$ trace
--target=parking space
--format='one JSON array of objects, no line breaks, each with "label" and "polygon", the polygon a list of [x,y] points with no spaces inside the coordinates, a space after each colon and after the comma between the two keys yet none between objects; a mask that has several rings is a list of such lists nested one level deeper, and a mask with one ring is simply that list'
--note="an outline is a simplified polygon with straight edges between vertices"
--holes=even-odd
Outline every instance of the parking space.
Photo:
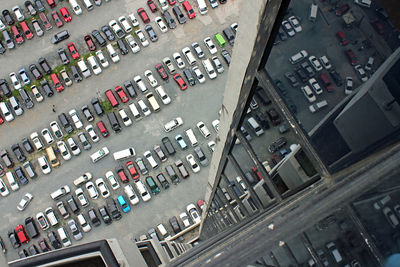
[{"label": "parking space", "polygon": [[[149,68],[171,98],[171,104],[165,105],[156,97],[161,107],[160,111],[138,121],[134,120],[127,105],[146,98],[135,85],[138,96],[123,105],[120,101],[119,107],[111,110],[117,113],[122,107],[134,122],[131,126],[126,127],[120,122],[123,131],[117,134],[112,130],[106,115],[100,117],[96,116],[92,124],[99,135],[96,123],[102,120],[110,132],[110,136],[106,138],[100,137],[100,141],[92,144],[92,148],[86,152],[78,142],[77,133],[82,130],[74,130],[71,135],[81,148],[81,154],[65,162],[57,152],[61,166],[53,169],[50,175],[41,174],[36,158],[44,152],[25,153],[39,176],[9,195],[0,202],[3,213],[3,221],[0,231],[2,237],[8,249],[7,261],[18,258],[7,237],[7,232],[19,224],[23,224],[24,219],[29,216],[35,217],[39,211],[43,211],[51,205],[55,211],[56,201],[51,200],[50,193],[67,184],[75,198],[73,181],[84,173],[89,171],[93,176],[93,181],[100,177],[105,179],[105,173],[111,170],[117,178],[115,167],[125,164],[129,159],[117,163],[112,157],[112,153],[130,147],[134,147],[137,155],[143,158],[143,153],[149,149],[161,166],[148,174],[155,179],[157,174],[164,171],[165,165],[172,164],[177,172],[174,162],[182,159],[191,176],[174,186],[170,180],[170,188],[161,191],[158,195],[152,195],[152,199],[146,203],[141,200],[138,205],[131,207],[131,211],[109,226],[103,224],[84,235],[82,243],[104,238],[114,237],[125,241],[137,238],[161,222],[172,232],[167,220],[173,216],[179,216],[189,203],[195,203],[204,196],[204,185],[207,179],[208,167],[201,166],[200,172],[194,174],[185,158],[190,153],[194,154],[193,148],[183,151],[178,146],[174,139],[177,134],[182,134],[189,144],[184,132],[187,128],[192,128],[205,155],[210,160],[212,154],[206,144],[217,136],[210,122],[218,117],[228,67],[221,56],[221,48],[218,48],[218,56],[226,71],[213,80],[206,77],[206,83],[188,87],[185,91],[181,91],[170,75],[169,82],[163,82],[153,67],[167,56],[172,58],[172,54],[196,41],[200,44],[207,57],[211,57],[203,42],[204,38],[220,32],[238,19],[239,2],[231,2],[208,12],[204,17],[198,14],[196,18],[165,33],[161,33],[154,22],[156,14],[148,13],[159,38],[156,43],[152,43],[137,54],[120,55],[121,61],[115,65],[110,60],[110,66],[104,69],[100,75],[91,77],[64,89],[61,93],[55,92],[54,96],[38,103],[30,110],[26,109],[23,115],[17,117],[10,123],[4,123],[0,142],[0,146],[7,149],[13,160],[17,162],[10,149],[12,144],[17,143],[35,131],[39,132],[52,121],[57,120],[57,115],[63,112],[67,114],[71,108],[75,108],[85,126],[89,125],[80,110],[83,105],[88,105],[94,115],[90,100],[95,97],[106,103],[105,91],[114,88],[137,75],[141,75],[148,87],[150,86],[144,76],[144,71]],[[4,55],[3,62],[9,62],[6,68],[2,68],[1,75],[6,78],[9,72],[16,71],[21,67],[36,62],[39,57],[44,56],[53,68],[62,64],[56,51],[60,47],[66,48],[66,43],[73,41],[81,55],[87,54],[88,50],[82,36],[120,16],[134,13],[140,22],[140,28],[144,27],[135,10],[140,7],[138,3],[130,1],[111,1],[79,16],[73,16],[72,23],[63,26],[70,31],[71,38],[55,46],[51,45],[44,39],[51,36],[47,33],[38,41],[36,37],[17,49]],[[161,138],[168,136],[178,152],[161,164],[153,150],[154,145],[161,144]],[[26,192],[30,192],[34,197],[31,204],[21,213],[16,214],[16,205]],[[164,124],[177,116],[182,117],[184,122],[182,126],[168,133],[164,132]],[[89,158],[91,154],[105,146],[110,150],[110,154],[97,163],[92,163]],[[94,200],[89,197],[85,188],[84,192],[90,203],[89,207],[80,209],[86,215],[90,207],[97,208],[105,204],[105,199],[100,197]],[[195,125],[202,120],[211,131],[211,137],[204,139]],[[116,199],[118,195],[124,195],[123,185],[114,192],[106,180],[112,198]],[[197,64],[205,76],[206,74],[200,60],[197,57]],[[224,48],[231,53],[232,47],[227,44]],[[61,220],[59,225],[66,227],[66,220]],[[40,239],[48,236],[42,231]],[[66,204],[68,196],[61,199]],[[141,175],[142,181],[148,175]],[[58,226],[50,228],[55,230]],[[23,248],[30,246],[31,242]],[[130,184],[134,184],[130,178]],[[57,216],[61,218],[56,210]]]}]

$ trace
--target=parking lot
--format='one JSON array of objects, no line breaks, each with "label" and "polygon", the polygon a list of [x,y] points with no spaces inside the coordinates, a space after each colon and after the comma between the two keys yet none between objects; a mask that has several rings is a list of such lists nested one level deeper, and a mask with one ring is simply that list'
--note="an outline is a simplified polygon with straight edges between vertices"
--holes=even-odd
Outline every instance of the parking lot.
[{"label": "parking lot", "polygon": [[[1,221],[0,233],[8,249],[6,261],[18,258],[7,237],[7,232],[23,222],[26,217],[35,215],[50,206],[56,209],[55,202],[50,198],[49,194],[64,185],[70,185],[71,191],[75,191],[74,180],[85,172],[91,172],[94,180],[102,176],[109,170],[115,171],[115,167],[127,161],[116,163],[111,154],[94,165],[88,156],[104,146],[108,147],[111,153],[130,147],[134,147],[137,155],[143,156],[144,151],[153,149],[154,145],[161,144],[162,137],[167,136],[173,141],[177,153],[156,170],[149,173],[154,178],[168,164],[173,164],[176,159],[184,160],[187,169],[190,169],[184,158],[187,154],[194,152],[192,148],[182,152],[173,140],[176,134],[184,134],[184,130],[192,128],[196,134],[199,144],[210,160],[212,154],[205,144],[216,136],[210,122],[218,118],[228,68],[220,55],[220,47],[218,55],[226,71],[213,80],[206,78],[205,84],[197,84],[182,92],[170,76],[169,83],[162,82],[154,68],[164,57],[169,56],[196,41],[201,45],[207,57],[211,57],[202,40],[208,36],[212,36],[237,21],[240,2],[229,2],[213,10],[210,8],[208,14],[204,16],[197,14],[196,18],[165,33],[161,33],[154,22],[155,15],[146,10],[159,37],[158,42],[152,43],[137,54],[120,55],[121,61],[117,64],[112,64],[99,75],[88,78],[79,83],[66,88],[62,93],[55,92],[54,96],[38,103],[30,110],[25,109],[23,116],[16,116],[14,121],[2,125],[3,129],[0,140],[0,147],[7,149],[12,158],[17,162],[10,148],[12,144],[17,143],[34,132],[49,126],[50,121],[57,120],[57,115],[73,108],[79,110],[85,104],[92,108],[89,101],[94,97],[99,97],[105,102],[104,92],[138,75],[142,75],[146,69],[152,70],[154,75],[163,86],[173,101],[168,105],[161,104],[161,111],[150,115],[128,127],[122,126],[122,132],[118,134],[113,133],[106,117],[96,118],[93,125],[101,118],[110,132],[110,136],[92,144],[91,150],[86,151],[81,148],[82,153],[68,161],[62,160],[60,155],[61,166],[55,169],[48,175],[41,174],[36,159],[43,152],[27,155],[34,167],[38,177],[3,199],[0,204],[3,214]],[[189,203],[195,203],[204,196],[205,189],[204,185],[208,175],[208,167],[202,168],[196,175],[190,170],[190,177],[154,196],[147,204],[142,201],[127,214],[119,221],[107,226],[103,224],[84,235],[82,242],[114,237],[118,239],[124,244],[130,244],[132,238],[137,238],[159,223],[169,226],[168,219],[172,216],[178,216]],[[70,39],[57,45],[50,45],[50,37],[59,31],[54,27],[42,37],[34,37],[12,51],[6,51],[1,60],[3,66],[0,71],[0,77],[8,77],[9,73],[37,62],[38,57],[45,57],[53,68],[62,64],[56,50],[72,40],[81,54],[89,53],[82,37],[122,15],[134,13],[143,26],[135,11],[141,6],[135,1],[110,1],[88,12],[84,10],[81,16],[72,15],[72,22],[62,27],[70,32]],[[179,116],[183,118],[184,125],[166,135],[162,126],[168,121]],[[16,205],[26,192],[32,193],[34,199],[25,211],[17,213]],[[204,121],[213,135],[208,139],[203,138],[195,127],[198,121]],[[92,200],[88,197],[90,206],[80,210],[85,212],[90,207],[98,207],[105,204],[105,199]],[[128,104],[145,98],[137,89],[138,97],[119,107],[128,111]],[[110,194],[114,199],[123,193],[123,183],[121,187]],[[3,5],[10,9],[14,5],[14,1],[4,1]],[[226,49],[231,53],[232,47],[227,44]],[[88,122],[79,114],[86,127]],[[76,130],[72,136],[77,141]],[[66,226],[66,222],[61,219],[61,225]],[[40,238],[47,236],[42,232]],[[56,112],[52,112],[53,104]],[[31,242],[23,248],[30,246]],[[204,73],[204,69],[198,64]]]}]

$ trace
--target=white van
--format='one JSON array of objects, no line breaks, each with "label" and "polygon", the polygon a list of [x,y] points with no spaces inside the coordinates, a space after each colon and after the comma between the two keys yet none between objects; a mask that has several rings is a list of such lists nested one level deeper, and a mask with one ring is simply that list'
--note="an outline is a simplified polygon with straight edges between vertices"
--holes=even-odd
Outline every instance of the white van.
[{"label": "white van", "polygon": [[19,186],[12,172],[10,171],[11,172],[7,172],[6,175],[7,179],[12,190],[15,191],[19,189]]},{"label": "white van", "polygon": [[307,57],[308,57],[308,54],[306,50],[301,50],[301,51],[290,57],[289,60],[291,64],[295,64],[301,61]]},{"label": "white van", "polygon": [[83,214],[79,214],[77,217],[77,219],[81,227],[84,232],[89,232],[91,230],[91,226],[90,225],[85,218]]},{"label": "white van", "polygon": [[76,15],[78,15],[82,14],[82,10],[79,4],[78,4],[76,0],[69,0],[69,4],[70,4],[72,9]]},{"label": "white van", "polygon": [[142,118],[135,104],[136,103],[133,103],[129,105],[130,110],[133,115],[135,119],[136,120],[140,120]]},{"label": "white van", "polygon": [[317,15],[318,9],[318,5],[317,5],[313,3],[312,3],[310,7],[310,14],[309,19],[311,22],[315,22]]},{"label": "white van", "polygon": [[108,44],[106,47],[110,57],[113,62],[116,63],[120,61],[120,57],[119,57],[112,44]]},{"label": "white van", "polygon": [[158,94],[161,99],[163,103],[164,104],[166,105],[170,103],[171,101],[170,97],[168,96],[163,87],[163,85],[162,87],[161,85],[156,88],[155,89],[156,93]]},{"label": "white van", "polygon": [[254,132],[257,136],[259,136],[263,134],[264,132],[263,130],[257,122],[253,117],[250,117],[247,121],[247,123],[249,126]]},{"label": "white van", "polygon": [[139,180],[135,182],[135,185],[141,197],[144,202],[149,201],[151,199],[151,195],[150,195],[142,181]]},{"label": "white van", "polygon": [[147,99],[150,104],[150,105],[154,112],[156,112],[160,111],[160,107],[156,99],[153,94],[153,93],[150,92],[145,95]]},{"label": "white van", "polygon": [[83,2],[88,11],[92,10],[94,6],[91,1],[92,0],[83,0]]},{"label": "white van", "polygon": [[214,79],[218,76],[217,75],[209,59],[205,59],[207,60],[202,60],[202,63],[210,79]]},{"label": "white van", "polygon": [[326,247],[331,253],[337,264],[338,263],[342,262],[343,259],[335,244],[332,242],[330,242],[326,244]]},{"label": "white van", "polygon": [[121,160],[126,159],[130,157],[134,157],[136,154],[134,148],[131,147],[126,149],[113,153],[113,156],[115,160]]},{"label": "white van", "polygon": [[199,144],[198,143],[198,142],[194,134],[193,130],[189,128],[189,129],[185,131],[185,133],[188,138],[190,142],[193,147]]},{"label": "white van", "polygon": [[157,228],[159,232],[164,239],[168,237],[169,235],[165,227],[162,223],[161,223],[157,225]]},{"label": "white van", "polygon": [[19,103],[18,99],[14,96],[13,96],[9,98],[9,101],[11,106],[14,111],[14,113],[18,116],[22,115],[24,113],[22,107],[21,109],[21,105]]},{"label": "white van", "polygon": [[54,213],[54,210],[50,207],[45,210],[45,213],[48,220],[51,225],[52,226],[53,226],[57,225],[59,221],[58,220]]},{"label": "white van", "polygon": [[91,73],[83,59],[82,59],[77,62],[78,66],[81,71],[81,72],[85,78],[87,78],[91,76]]},{"label": "white van", "polygon": [[197,0],[197,2],[199,7],[199,11],[201,15],[203,15],[207,14],[208,10],[206,4],[204,0]]},{"label": "white van", "polygon": [[99,65],[96,60],[94,56],[89,56],[88,59],[88,61],[91,66],[92,70],[95,75],[99,75],[102,71],[101,67]]},{"label": "white van", "polygon": [[72,243],[71,242],[64,228],[62,227],[61,227],[57,229],[58,234],[63,245],[65,247],[71,246]]},{"label": "white van", "polygon": [[95,163],[109,154],[109,151],[107,147],[104,147],[102,148],[91,155],[90,156],[91,159],[93,163]]},{"label": "white van", "polygon": [[139,106],[144,114],[145,116],[149,116],[151,113],[150,109],[147,106],[143,100],[139,100],[138,102]]},{"label": "white van", "polygon": [[6,121],[9,122],[13,120],[14,120],[14,116],[13,115],[10,111],[9,107],[8,106],[5,102],[0,102],[0,108],[4,116]]}]

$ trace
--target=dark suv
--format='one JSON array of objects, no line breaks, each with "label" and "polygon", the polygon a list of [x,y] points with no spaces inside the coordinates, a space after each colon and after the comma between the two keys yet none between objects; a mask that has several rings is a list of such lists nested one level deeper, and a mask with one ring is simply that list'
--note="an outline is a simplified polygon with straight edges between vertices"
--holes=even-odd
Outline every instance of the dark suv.
[{"label": "dark suv", "polygon": [[99,209],[99,212],[102,217],[102,218],[104,222],[104,223],[108,225],[112,223],[112,220],[105,206],[101,206]]},{"label": "dark suv", "polygon": [[74,78],[74,81],[78,83],[79,82],[83,80],[82,76],[80,74],[77,67],[74,65],[72,65],[70,69],[71,69],[72,74]]},{"label": "dark suv", "polygon": [[176,151],[173,146],[172,143],[168,137],[164,137],[163,139],[162,137],[162,142],[169,155],[172,155],[176,153]]},{"label": "dark suv", "polygon": [[23,152],[19,146],[18,144],[13,144],[11,147],[12,150],[17,158],[19,162],[22,162],[26,160],[26,158]]},{"label": "dark suv", "polygon": [[103,37],[98,30],[93,30],[92,32],[92,36],[94,37],[101,47],[104,47],[106,45],[106,41]]},{"label": "dark suv", "polygon": [[3,93],[3,95],[8,96],[6,97],[11,97],[12,95],[12,93],[9,87],[7,82],[5,81],[7,80],[1,79],[0,80],[0,86]]},{"label": "dark suv", "polygon": [[62,247],[61,243],[60,243],[59,239],[56,234],[52,231],[51,231],[49,232],[48,233],[48,238],[50,243],[53,247],[54,249],[58,249]]},{"label": "dark suv", "polygon": [[46,59],[42,57],[43,58],[39,58],[38,62],[39,64],[42,68],[46,74],[50,75],[52,71],[52,70]]},{"label": "dark suv", "polygon": [[111,215],[114,220],[120,220],[122,217],[121,213],[118,209],[115,200],[111,198],[108,198],[106,201],[107,206],[109,211],[110,211]]},{"label": "dark suv", "polygon": [[67,133],[71,133],[73,130],[73,128],[65,113],[61,113],[58,117],[59,120],[61,124],[64,128]]},{"label": "dark suv", "polygon": [[35,78],[36,80],[40,80],[43,76],[42,74],[35,64],[31,64],[29,67],[30,70],[32,74]]},{"label": "dark suv", "polygon": [[179,23],[182,24],[186,23],[186,19],[184,15],[179,7],[180,6],[174,6],[173,8],[173,12],[175,15]]},{"label": "dark suv", "polygon": [[40,82],[40,83],[44,92],[45,92],[46,96],[50,97],[54,95],[54,93],[49,84],[47,80],[45,79]]},{"label": "dark suv", "polygon": [[57,49],[59,50],[57,51],[63,64],[66,65],[70,63],[70,61],[64,48],[59,48],[61,49]]},{"label": "dark suv", "polygon": [[96,227],[100,225],[101,223],[100,219],[98,217],[94,208],[91,208],[88,212],[88,216],[92,224]]},{"label": "dark suv", "polygon": [[102,107],[98,98],[93,98],[91,101],[91,103],[93,106],[98,116],[102,116],[104,113],[104,111]]},{"label": "dark suv", "polygon": [[23,171],[21,167],[19,166],[18,165],[15,169],[15,172],[17,177],[22,185],[26,185],[29,181],[26,177],[26,176]]}]

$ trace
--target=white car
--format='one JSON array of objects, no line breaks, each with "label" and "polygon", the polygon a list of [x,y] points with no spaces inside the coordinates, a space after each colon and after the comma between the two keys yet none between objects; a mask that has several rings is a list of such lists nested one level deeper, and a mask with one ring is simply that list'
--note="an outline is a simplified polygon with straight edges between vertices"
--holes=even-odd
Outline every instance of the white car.
[{"label": "white car", "polygon": [[102,67],[105,68],[109,67],[109,63],[107,59],[105,57],[102,51],[100,50],[99,49],[96,53],[96,57],[97,56]]},{"label": "white car", "polygon": [[83,214],[79,214],[78,216],[77,214],[77,219],[84,233],[85,232],[89,232],[91,230],[91,226],[90,225],[85,218]]},{"label": "white car", "polygon": [[125,126],[129,126],[132,125],[132,121],[128,116],[124,109],[120,109],[122,110],[119,110],[119,114]]},{"label": "white car", "polygon": [[91,139],[94,143],[98,142],[100,140],[94,129],[92,125],[87,125],[89,126],[85,126],[87,127],[85,128]]},{"label": "white car", "polygon": [[145,77],[146,77],[150,84],[153,88],[157,86],[158,84],[157,80],[155,78],[150,70],[146,70],[144,73]]},{"label": "white car", "polygon": [[52,121],[51,123],[50,121],[50,126],[52,131],[54,135],[57,139],[61,139],[63,137],[63,133],[62,133],[61,129],[56,121]]},{"label": "white car", "polygon": [[323,67],[327,70],[331,69],[332,67],[331,63],[330,62],[326,56],[321,56],[319,59]]},{"label": "white car", "polygon": [[89,63],[91,67],[94,74],[97,75],[98,75],[102,73],[102,70],[97,61],[95,57],[93,56],[89,56],[87,60]]},{"label": "white car", "polygon": [[32,85],[31,87],[31,91],[35,98],[38,103],[43,101],[44,99],[43,95],[41,94],[35,85]]},{"label": "white car", "polygon": [[82,188],[79,188],[75,190],[76,197],[77,197],[82,207],[85,207],[89,205],[89,203],[84,193]]},{"label": "white car", "polygon": [[163,103],[164,104],[166,105],[170,103],[171,101],[171,99],[165,91],[162,85],[158,86],[155,90],[157,94],[158,94],[161,99]]},{"label": "white car", "polygon": [[165,57],[163,60],[163,62],[167,68],[170,74],[174,74],[176,71],[175,67],[173,66],[172,62],[169,57]]},{"label": "white car", "polygon": [[353,87],[353,78],[351,77],[346,77],[345,80],[345,94],[348,95],[352,93],[354,88]]},{"label": "white car", "polygon": [[211,59],[218,73],[223,73],[224,71],[224,69],[218,57],[217,56],[213,56]]},{"label": "white car", "polygon": [[309,84],[317,95],[321,94],[323,92],[321,87],[315,78],[312,78],[308,80]]},{"label": "white car", "polygon": [[204,123],[204,122],[201,121],[197,123],[197,126],[202,135],[206,138],[210,137],[211,134],[207,127]]},{"label": "white car", "polygon": [[9,191],[3,180],[0,177],[0,192],[1,196],[5,197],[6,196],[9,194]]},{"label": "white car", "polygon": [[109,25],[113,30],[115,34],[116,34],[118,38],[121,38],[125,36],[125,34],[121,27],[119,25],[116,20],[111,20],[109,23]]},{"label": "white car", "polygon": [[83,124],[79,117],[79,116],[76,110],[75,109],[71,109],[69,112],[70,117],[71,116],[73,123],[74,121],[75,126],[77,129],[81,129],[83,128]]},{"label": "white car", "polygon": [[97,178],[95,182],[100,192],[102,197],[104,198],[108,198],[110,195],[110,193],[103,179],[101,178]]},{"label": "white car", "polygon": [[298,20],[295,16],[292,16],[288,18],[288,20],[294,29],[297,33],[302,31],[302,28]]},{"label": "white car", "polygon": [[200,171],[200,167],[199,165],[194,158],[195,157],[191,154],[190,154],[186,156],[186,159],[194,173],[196,173]]},{"label": "white car", "polygon": [[284,20],[281,24],[284,29],[289,37],[293,37],[295,34],[296,33],[292,26],[289,22],[290,21]]},{"label": "white car", "polygon": [[120,57],[119,56],[115,50],[113,46],[113,44],[108,44],[106,47],[110,57],[113,62],[114,63],[118,63],[120,61]]},{"label": "white car", "polygon": [[23,21],[25,18],[19,6],[17,5],[18,6],[14,6],[12,9],[12,10],[14,13],[16,17],[19,22]]},{"label": "white car", "polygon": [[70,160],[72,156],[71,155],[71,154],[68,149],[64,141],[58,141],[57,144],[57,146],[64,160]]},{"label": "white car", "polygon": [[149,43],[142,31],[140,29],[136,31],[135,32],[136,36],[137,36],[141,43],[143,47],[147,47],[149,44]]},{"label": "white car", "polygon": [[193,204],[189,204],[186,208],[187,212],[191,217],[192,221],[195,223],[199,223],[201,222],[201,218],[197,210],[195,205]]},{"label": "white car", "polygon": [[145,103],[143,100],[140,100],[139,99],[138,104],[144,115],[145,116],[149,116],[151,114],[151,110],[149,108]]},{"label": "white car", "polygon": [[71,6],[71,8],[74,12],[77,16],[78,15],[82,14],[82,10],[80,6],[77,2],[76,0],[70,0],[69,2]]},{"label": "white car", "polygon": [[77,145],[72,137],[71,137],[67,139],[67,142],[73,155],[76,156],[78,156],[81,152],[81,151],[78,145]]},{"label": "white car", "polygon": [[167,132],[169,132],[182,125],[183,125],[183,121],[181,117],[176,117],[176,118],[168,122],[164,125],[164,130]]},{"label": "white car", "polygon": [[42,174],[49,174],[51,172],[51,168],[47,161],[46,156],[42,156],[38,158],[38,163],[42,172],[44,173]]},{"label": "white car", "polygon": [[129,18],[133,26],[133,27],[137,27],[139,26],[139,22],[136,18],[133,13],[132,13],[128,15]]},{"label": "white car", "polygon": [[6,27],[4,23],[0,17],[0,31],[4,31],[2,30],[6,29]]},{"label": "white car", "polygon": [[184,47],[182,50],[182,52],[189,64],[189,65],[193,65],[196,64],[196,61],[194,56],[189,47]]},{"label": "white car", "polygon": [[139,194],[144,202],[146,202],[150,200],[151,199],[151,195],[150,194],[145,186],[142,181],[139,180],[135,182],[135,185],[139,193]]},{"label": "white car", "polygon": [[88,181],[90,182],[87,182],[85,186],[87,191],[88,191],[89,195],[92,199],[97,199],[98,197],[98,192],[96,188],[93,183],[93,182]]},{"label": "white car", "polygon": [[132,185],[129,184],[124,187],[124,191],[132,205],[135,205],[139,203],[139,199],[137,195],[132,186]]},{"label": "white car", "polygon": [[309,60],[311,64],[314,68],[317,71],[321,71],[323,68],[319,60],[314,56],[311,56],[310,55]]},{"label": "white car", "polygon": [[156,161],[153,156],[152,157],[151,151],[147,150],[149,151],[145,151],[143,154],[146,159],[154,170],[155,169],[159,166],[158,165]]},{"label": "white car", "polygon": [[196,54],[199,59],[204,58],[205,55],[202,49],[199,44],[200,43],[195,42],[193,44],[192,42],[192,47],[194,50]]},{"label": "white car", "polygon": [[41,132],[41,133],[47,144],[51,145],[54,141],[54,139],[49,130],[47,129],[49,128],[44,128]]},{"label": "white car", "polygon": [[125,39],[128,45],[131,49],[133,53],[138,53],[140,50],[140,48],[136,41],[134,39],[132,35],[129,35],[125,37]]},{"label": "white car", "polygon": [[109,171],[105,173],[105,176],[106,178],[109,182],[113,190],[119,189],[120,185],[114,175],[112,171]]},{"label": "white car", "polygon": [[11,72],[9,75],[10,78],[14,88],[15,88],[15,90],[21,89],[22,87],[21,83],[18,78],[15,72]]},{"label": "white car", "polygon": [[167,1],[168,0],[158,0],[161,8],[163,12],[164,11],[168,10],[168,6],[169,8]]},{"label": "white car", "polygon": [[207,145],[211,152],[214,152],[215,151],[215,147],[216,145],[215,141],[209,141]]},{"label": "white car", "polygon": [[217,53],[218,52],[216,47],[212,41],[210,37],[206,37],[204,40],[204,42],[206,46],[212,55]]},{"label": "white car", "polygon": [[311,103],[316,101],[316,98],[311,89],[310,86],[306,85],[302,86],[301,85],[301,90],[305,96],[307,100]]},{"label": "white car", "polygon": [[49,224],[48,221],[43,212],[39,212],[38,214],[37,212],[36,218],[42,230],[47,230],[49,228]]},{"label": "white car", "polygon": [[134,80],[134,81],[141,91],[144,93],[148,91],[148,89],[142,79],[141,76],[138,75],[133,78]]},{"label": "white car", "polygon": [[174,52],[176,53],[173,53],[173,57],[175,61],[175,62],[179,69],[183,69],[185,66],[185,64],[181,56],[178,52]]},{"label": "white car", "polygon": [[31,139],[37,150],[39,151],[43,149],[43,143],[41,141],[37,132],[33,132],[30,136]]},{"label": "white car", "polygon": [[26,209],[26,208],[29,204],[33,198],[33,195],[29,193],[26,193],[24,196],[19,202],[17,206],[17,209],[20,211],[22,211]]},{"label": "white car", "polygon": [[213,121],[212,120],[212,125],[214,129],[216,132],[217,134],[219,130],[219,125],[220,121],[217,119]]},{"label": "white car", "polygon": [[186,228],[190,226],[189,216],[188,216],[186,212],[181,212],[179,216],[182,222],[183,222],[184,228]]},{"label": "white car", "polygon": [[192,68],[192,70],[200,84],[204,83],[206,81],[205,77],[201,71],[198,66],[196,66]]},{"label": "white car", "polygon": [[132,28],[129,23],[125,16],[120,16],[118,19],[125,31],[125,32],[130,33],[132,30]]},{"label": "white car", "polygon": [[156,23],[160,29],[161,32],[165,33],[169,30],[168,29],[166,25],[162,19],[161,17],[156,17],[155,20]]},{"label": "white car", "polygon": [[358,65],[354,66],[354,67],[362,82],[366,82],[368,79],[368,77],[365,71],[361,65]]}]

